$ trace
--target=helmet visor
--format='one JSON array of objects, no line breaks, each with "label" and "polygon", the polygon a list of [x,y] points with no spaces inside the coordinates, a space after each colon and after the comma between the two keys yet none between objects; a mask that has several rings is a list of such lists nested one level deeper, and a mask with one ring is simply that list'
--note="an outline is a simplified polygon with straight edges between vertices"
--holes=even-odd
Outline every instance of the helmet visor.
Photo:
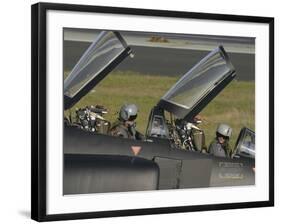
[{"label": "helmet visor", "polygon": [[217,132],[216,134],[217,138],[221,137],[225,139],[229,139],[229,137],[221,134]]},{"label": "helmet visor", "polygon": [[137,115],[132,116],[132,114],[128,119],[128,121],[132,121],[136,120],[137,116]]}]

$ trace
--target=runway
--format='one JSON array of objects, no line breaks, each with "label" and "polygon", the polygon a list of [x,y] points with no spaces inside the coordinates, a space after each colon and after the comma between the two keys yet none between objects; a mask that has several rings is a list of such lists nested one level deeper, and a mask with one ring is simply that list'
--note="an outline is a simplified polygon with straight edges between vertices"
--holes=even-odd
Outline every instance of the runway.
[{"label": "runway", "polygon": [[[134,55],[134,59],[129,57],[116,67],[114,71],[134,71],[142,74],[159,75],[174,76],[183,75],[208,53],[209,51],[196,50],[172,48],[139,46],[131,46]],[[255,80],[255,54],[235,53],[228,53],[231,61],[233,64],[237,72],[237,80]],[[64,41],[64,71],[70,71],[77,62],[90,43],[86,42],[68,41]]]}]

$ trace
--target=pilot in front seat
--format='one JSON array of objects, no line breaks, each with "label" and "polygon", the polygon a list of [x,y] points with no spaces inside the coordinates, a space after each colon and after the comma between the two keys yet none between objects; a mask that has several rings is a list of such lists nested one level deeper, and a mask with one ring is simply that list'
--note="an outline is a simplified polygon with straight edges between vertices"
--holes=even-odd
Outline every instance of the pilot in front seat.
[{"label": "pilot in front seat", "polygon": [[144,140],[144,136],[139,132],[136,129],[136,123],[135,121],[137,117],[138,109],[136,105],[134,104],[126,104],[121,107],[118,120],[115,122],[110,130],[110,134],[113,136],[117,136],[125,138],[133,139],[138,140]]}]

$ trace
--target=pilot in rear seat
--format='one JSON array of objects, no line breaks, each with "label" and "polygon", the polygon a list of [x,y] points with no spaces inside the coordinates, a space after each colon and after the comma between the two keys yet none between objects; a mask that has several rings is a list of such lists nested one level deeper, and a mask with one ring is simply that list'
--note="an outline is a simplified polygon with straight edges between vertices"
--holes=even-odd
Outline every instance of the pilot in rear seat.
[{"label": "pilot in rear seat", "polygon": [[137,117],[138,109],[136,105],[134,104],[126,104],[121,107],[118,120],[115,122],[110,130],[110,134],[113,136],[117,136],[125,138],[133,139],[138,140],[144,140],[144,136],[139,132],[136,129],[136,123],[135,121]]},{"label": "pilot in rear seat", "polygon": [[231,148],[229,144],[229,138],[230,138],[232,133],[232,129],[229,125],[225,124],[219,124],[217,128],[216,134],[216,138],[212,141],[209,147],[208,152],[212,155],[219,157],[226,157],[231,158],[231,152],[232,152]]}]

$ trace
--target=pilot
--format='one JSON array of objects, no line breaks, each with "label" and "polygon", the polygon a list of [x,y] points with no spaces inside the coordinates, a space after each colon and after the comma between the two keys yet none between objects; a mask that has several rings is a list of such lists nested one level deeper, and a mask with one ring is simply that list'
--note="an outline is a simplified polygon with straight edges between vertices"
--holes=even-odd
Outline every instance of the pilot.
[{"label": "pilot", "polygon": [[136,123],[135,121],[137,117],[138,107],[134,104],[126,104],[121,107],[118,120],[115,122],[110,130],[110,134],[114,136],[118,136],[120,137],[138,140],[144,140],[144,136],[139,132],[136,129]]},{"label": "pilot", "polygon": [[229,138],[230,138],[232,133],[232,129],[229,125],[225,124],[219,124],[217,128],[216,134],[216,138],[210,144],[208,152],[213,155],[219,157],[226,157],[230,158],[231,157],[231,153],[232,151],[229,144]]}]

